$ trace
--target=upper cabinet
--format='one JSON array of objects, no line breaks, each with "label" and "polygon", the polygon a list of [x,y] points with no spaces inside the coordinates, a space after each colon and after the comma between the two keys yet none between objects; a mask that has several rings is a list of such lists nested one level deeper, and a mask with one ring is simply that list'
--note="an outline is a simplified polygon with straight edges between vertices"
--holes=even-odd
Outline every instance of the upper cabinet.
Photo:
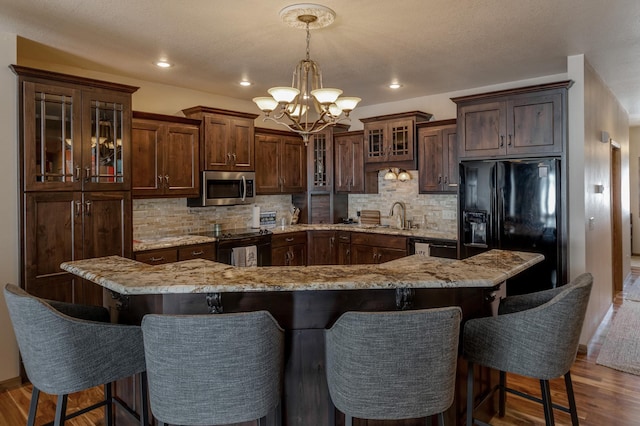
[{"label": "upper cabinet", "polygon": [[414,169],[416,164],[415,159],[415,131],[417,123],[429,121],[432,115],[424,112],[415,111],[411,112],[359,119],[364,123],[365,157],[365,163],[381,168],[390,166]]},{"label": "upper cabinet", "polygon": [[335,185],[334,189],[336,193],[365,193],[364,148],[364,139],[362,131],[336,134],[334,138],[335,152]]},{"label": "upper cabinet", "polygon": [[292,133],[262,128],[256,133],[255,142],[257,163],[255,168],[256,176],[256,194],[260,195],[285,193],[292,194],[306,192],[306,148],[300,136]]},{"label": "upper cabinet", "polygon": [[458,167],[456,119],[430,122],[422,125],[418,129],[418,160],[419,182],[419,193],[425,193],[458,192]]},{"label": "upper cabinet", "polygon": [[458,121],[459,159],[472,158],[484,158],[518,156],[559,155],[563,153],[566,142],[567,92],[572,83],[570,80],[561,82],[456,98],[451,98],[458,106]]},{"label": "upper cabinet", "polygon": [[201,120],[201,145],[200,149],[201,165],[201,170],[236,171],[255,171],[254,131],[254,120],[259,116],[256,114],[237,112],[201,106],[197,106],[182,110],[186,117]]},{"label": "upper cabinet", "polygon": [[12,65],[12,70],[18,75],[21,89],[20,106],[20,134],[23,158],[21,166],[22,186],[23,191],[76,191],[129,190],[131,185],[130,142],[131,126],[131,94],[138,88],[129,86]]},{"label": "upper cabinet", "polygon": [[134,198],[151,197],[198,197],[200,189],[199,156],[199,138],[200,120],[190,119],[182,117],[154,114],[134,111],[132,129],[132,161],[135,166],[132,171],[132,189]]}]

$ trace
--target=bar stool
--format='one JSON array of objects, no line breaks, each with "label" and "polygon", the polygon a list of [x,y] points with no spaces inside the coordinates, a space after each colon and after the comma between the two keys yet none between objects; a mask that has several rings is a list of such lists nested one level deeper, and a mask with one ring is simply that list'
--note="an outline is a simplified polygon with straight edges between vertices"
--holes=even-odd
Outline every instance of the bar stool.
[{"label": "bar stool", "polygon": [[[109,313],[104,307],[78,305],[40,299],[29,294],[15,285],[7,284],[3,290],[26,373],[33,387],[27,423],[28,426],[34,426],[40,391],[58,396],[54,421],[56,426],[63,425],[65,421],[105,405],[105,425],[113,425],[113,402],[117,403],[139,420],[141,425],[148,425],[144,352],[141,327],[113,324],[109,323]],[[140,373],[141,415],[137,415],[125,404],[112,396],[111,382]],[[103,384],[106,399],[68,415],[66,409],[68,394],[88,389]]]},{"label": "bar stool", "polygon": [[[501,301],[498,316],[470,320],[465,324],[463,334],[463,353],[468,362],[467,395],[467,425],[486,424],[473,417],[475,401],[473,395],[474,363],[498,370],[500,375],[499,383],[492,391],[499,390],[499,416],[505,416],[506,391],[543,404],[546,425],[554,425],[553,407],[570,413],[573,426],[579,424],[570,372],[577,353],[580,335],[593,282],[592,274],[584,273],[568,284],[557,288],[529,294],[507,297]],[[506,387],[506,372],[540,379],[542,397],[538,398],[510,388]],[[564,376],[569,408],[552,403],[548,380]]]},{"label": "bar stool", "polygon": [[444,425],[443,413],[452,405],[454,394],[461,313],[459,306],[424,310],[389,312],[348,312],[343,314],[330,329],[325,331],[327,378],[330,395],[334,404],[345,416],[347,426],[351,426],[353,417],[372,420],[396,420],[425,417],[430,421],[430,415],[438,414],[439,425]]},{"label": "bar stool", "polygon": [[146,315],[142,322],[151,408],[152,413],[160,424],[201,425],[236,423],[259,419],[263,421],[270,412],[277,418],[283,383],[284,332],[266,310],[246,313],[206,315]]}]

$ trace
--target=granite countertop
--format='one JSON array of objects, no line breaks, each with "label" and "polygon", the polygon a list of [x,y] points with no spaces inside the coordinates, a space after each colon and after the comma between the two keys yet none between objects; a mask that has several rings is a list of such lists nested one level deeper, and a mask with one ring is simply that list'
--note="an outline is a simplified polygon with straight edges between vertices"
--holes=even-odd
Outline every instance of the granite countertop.
[{"label": "granite countertop", "polygon": [[541,254],[499,250],[492,250],[463,260],[447,259],[414,255],[378,265],[341,265],[288,267],[255,267],[241,268],[202,259],[197,259],[161,265],[149,265],[117,256],[102,257],[61,263],[62,269],[98,284],[117,293],[130,295],[148,294],[284,291],[369,289],[420,288],[493,287],[544,259]]},{"label": "granite countertop", "polygon": [[[457,235],[448,232],[426,229],[410,229],[403,230],[391,227],[371,225],[349,224],[299,224],[282,227],[268,228],[274,234],[280,234],[311,230],[338,230],[356,232],[361,232],[392,235],[450,240],[457,240]],[[194,244],[215,242],[217,238],[195,235],[185,235],[181,236],[172,236],[133,241],[133,251],[136,252],[189,245]]]}]

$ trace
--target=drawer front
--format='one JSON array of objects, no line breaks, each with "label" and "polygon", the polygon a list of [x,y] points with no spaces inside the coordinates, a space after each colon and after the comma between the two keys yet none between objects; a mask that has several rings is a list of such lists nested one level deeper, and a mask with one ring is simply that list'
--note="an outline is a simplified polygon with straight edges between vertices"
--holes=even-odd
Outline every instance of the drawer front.
[{"label": "drawer front", "polygon": [[143,252],[139,252],[135,254],[135,260],[141,262],[153,265],[158,264],[170,263],[178,261],[178,251],[174,248],[169,248],[165,249],[154,250]]},{"label": "drawer front", "polygon": [[350,243],[351,241],[351,233],[349,232],[345,232],[341,231],[339,232],[338,233],[338,242],[341,243]]},{"label": "drawer front", "polygon": [[297,232],[282,234],[276,234],[272,235],[271,244],[272,248],[294,245],[299,244],[306,244],[306,232],[302,231],[303,232]]},{"label": "drawer front", "polygon": [[199,244],[201,245],[187,246],[178,248],[178,260],[182,261],[187,260],[200,258],[204,259],[215,260],[215,248],[214,244]]},{"label": "drawer front", "polygon": [[354,244],[367,245],[377,247],[395,248],[398,249],[406,250],[406,237],[400,236],[377,234],[371,234],[356,232],[351,232],[351,243]]}]

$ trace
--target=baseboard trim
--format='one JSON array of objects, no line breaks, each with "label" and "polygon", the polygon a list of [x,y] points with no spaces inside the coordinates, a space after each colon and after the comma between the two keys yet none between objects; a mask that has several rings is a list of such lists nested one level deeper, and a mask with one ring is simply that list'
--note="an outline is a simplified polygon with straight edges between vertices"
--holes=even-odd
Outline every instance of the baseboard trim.
[{"label": "baseboard trim", "polygon": [[22,387],[22,379],[19,375],[18,377],[13,378],[0,382],[0,392],[2,392],[20,387],[21,385]]},{"label": "baseboard trim", "polygon": [[577,353],[586,355],[588,352],[587,345],[581,344],[579,344],[578,347]]}]

